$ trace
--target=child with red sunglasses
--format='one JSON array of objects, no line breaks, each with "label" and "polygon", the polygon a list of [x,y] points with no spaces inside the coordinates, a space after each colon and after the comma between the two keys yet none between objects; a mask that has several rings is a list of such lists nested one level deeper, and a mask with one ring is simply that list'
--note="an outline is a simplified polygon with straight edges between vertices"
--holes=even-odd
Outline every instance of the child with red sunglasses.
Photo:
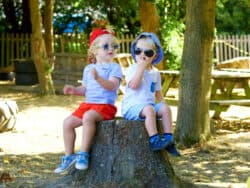
[{"label": "child with red sunglasses", "polygon": [[[158,63],[162,61],[163,55],[163,51],[160,42],[155,34],[151,33],[144,32],[139,35],[132,43],[131,48],[131,53],[136,63],[128,68],[125,74],[126,86],[125,90],[125,94],[122,100],[122,108],[121,108],[123,117],[128,120],[138,120],[145,121],[145,126],[149,136],[149,145],[152,151],[157,151],[165,149],[170,153],[175,156],[180,156],[180,154],[177,150],[175,146],[174,139],[172,133],[172,116],[170,107],[165,103],[161,91],[161,79],[159,71],[153,66]],[[161,119],[164,133],[163,137],[158,132],[156,123],[156,119]]]}]

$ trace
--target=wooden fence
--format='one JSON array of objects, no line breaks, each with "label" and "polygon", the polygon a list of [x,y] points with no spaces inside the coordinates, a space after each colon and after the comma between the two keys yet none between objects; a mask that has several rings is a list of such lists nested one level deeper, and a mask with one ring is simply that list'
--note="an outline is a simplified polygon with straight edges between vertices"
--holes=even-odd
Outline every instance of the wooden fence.
[{"label": "wooden fence", "polygon": [[86,34],[82,33],[84,34],[71,34],[57,35],[59,34],[54,35],[54,52],[57,53],[71,53],[86,54],[87,52],[88,44],[87,40],[88,41]]},{"label": "wooden fence", "polygon": [[[31,39],[30,34],[10,34],[2,33],[0,36],[0,72],[8,72],[13,71],[13,63],[14,59],[21,59],[32,58]],[[250,35],[237,35],[233,36],[216,36],[214,43],[214,57],[217,64],[221,62],[235,57],[244,56],[250,56]],[[82,34],[77,35],[73,34],[71,35],[55,35],[54,40],[54,49],[55,53],[71,53],[86,54],[88,46],[88,40],[86,35]],[[120,44],[120,53],[129,53],[131,44],[135,36],[131,34],[117,36]]]},{"label": "wooden fence", "polygon": [[214,51],[216,59],[216,63],[218,63],[237,57],[239,57],[244,56],[242,57],[248,56],[249,58],[250,54],[250,35],[235,35],[231,36],[227,35],[219,35],[221,36],[216,36],[214,43],[214,47],[215,49]]},{"label": "wooden fence", "polygon": [[[30,34],[10,34],[2,33],[0,36],[0,72],[10,72],[14,70],[13,64],[14,59],[32,59],[31,38]],[[54,35],[54,53],[64,53],[83,54],[87,53],[88,44],[88,40],[85,34],[67,34],[63,35]],[[135,36],[128,34],[123,35],[118,35],[117,37],[120,44],[119,53],[129,53],[131,44]]]},{"label": "wooden fence", "polygon": [[28,34],[10,34],[2,33],[0,36],[0,72],[8,72],[13,71],[13,63],[14,59],[23,59],[30,58],[32,53],[31,52],[31,48],[30,35]]}]

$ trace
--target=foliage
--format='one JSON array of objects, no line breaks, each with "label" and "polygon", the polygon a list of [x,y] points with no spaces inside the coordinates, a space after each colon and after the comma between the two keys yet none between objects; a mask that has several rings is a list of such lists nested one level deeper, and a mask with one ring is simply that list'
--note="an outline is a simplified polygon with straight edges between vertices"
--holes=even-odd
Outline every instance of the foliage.
[{"label": "foliage", "polygon": [[[101,1],[95,0],[66,0],[62,1],[58,0],[54,0],[54,33],[61,34],[65,32],[68,27],[76,33],[82,32],[89,33],[92,27],[93,21],[97,19],[103,19],[108,20],[109,24],[113,26],[117,33],[130,33],[137,34],[140,30],[140,25],[138,1],[134,0],[124,0],[122,3],[118,0],[105,0]],[[186,1],[182,0],[148,0],[156,4],[161,21],[160,36],[162,43],[164,49],[167,67],[170,69],[179,69],[180,67],[183,44],[185,25],[185,5]],[[250,30],[250,21],[249,17],[250,13],[250,5],[249,0],[216,0],[216,26],[217,34],[248,34]],[[0,14],[0,32],[13,31],[16,26],[6,17],[4,9],[3,2],[6,2],[14,6],[14,13],[10,15],[17,15],[16,17],[18,25],[18,31],[21,31],[23,19],[23,15],[22,0],[12,0],[10,1],[4,0],[0,2],[0,9],[2,14]],[[41,0],[41,11],[43,16],[44,4],[45,0]]]},{"label": "foliage", "polygon": [[0,14],[0,32],[19,33],[31,33],[31,25],[29,17],[30,17],[29,12],[29,4],[27,0],[4,0],[0,1],[0,12],[3,14]]},{"label": "foliage", "polygon": [[[85,0],[63,1],[55,0],[55,5],[57,5],[54,10],[55,14],[59,15],[59,13],[64,16],[60,18],[62,21],[69,20],[72,14],[84,14],[86,17],[82,19],[88,20],[91,22],[90,27],[86,28],[86,32],[89,33],[89,29],[91,29],[91,25],[95,19],[107,19],[114,28],[118,33],[132,33],[136,34],[140,31],[140,27],[138,5],[138,1],[133,0],[127,1],[121,4],[119,0],[107,1],[91,1]],[[158,9],[161,20],[161,26],[160,31],[162,43],[164,50],[167,64],[168,68],[173,69],[179,69],[180,67],[181,58],[183,42],[184,23],[185,9],[185,5],[183,0],[166,1],[167,0],[156,0],[155,3]],[[61,33],[61,31],[54,27],[55,33]]]},{"label": "foliage", "polygon": [[77,34],[73,33],[71,34],[67,34],[55,35],[54,40],[54,50],[57,54],[57,52],[74,53],[87,54],[88,44],[88,37],[85,33],[81,33]]},{"label": "foliage", "polygon": [[160,19],[161,25],[160,32],[163,46],[165,54],[167,66],[169,69],[173,69],[175,70],[180,69],[182,51],[183,47],[184,37],[184,32],[185,24],[184,26],[185,8],[185,1],[181,0],[165,1],[167,0],[158,0],[157,2],[157,6],[161,20]]},{"label": "foliage", "polygon": [[248,0],[216,0],[216,24],[217,34],[249,34],[250,28],[250,21],[249,17],[250,13],[250,1]]},{"label": "foliage", "polygon": [[[91,25],[90,25],[94,19],[105,19],[109,20],[110,24],[115,26],[115,28],[118,32],[127,33],[137,33],[140,31],[140,27],[138,5],[138,1],[134,0],[124,0],[122,4],[119,0],[106,0],[102,1],[94,0],[63,0],[65,1],[55,0],[54,5],[55,18],[57,22],[65,26],[72,19],[76,19],[76,23],[88,23],[86,31],[89,32]],[[225,33],[230,34],[248,34],[250,30],[250,21],[249,17],[250,13],[250,5],[249,0],[216,0],[216,25],[217,33],[221,34]],[[183,22],[185,11],[185,0],[150,0],[157,5],[162,21],[161,19],[162,26],[161,31],[164,31],[164,38],[172,35],[170,31],[176,26],[174,34],[175,35],[183,32]],[[22,5],[25,1],[19,0],[2,0],[0,3],[0,32],[8,32],[13,31],[16,23],[18,23],[18,30],[21,30],[24,15]],[[13,6],[13,9],[9,9],[9,11],[15,11],[9,15],[16,15],[14,24],[13,20],[6,16],[3,3],[7,3],[9,8]],[[54,27],[55,33],[62,33],[62,28],[61,30],[58,25]],[[45,0],[41,0],[41,4],[43,9]],[[77,25],[74,31],[78,31]],[[80,15],[76,18],[73,16]]]},{"label": "foliage", "polygon": [[54,27],[54,33],[57,34],[61,34],[65,32],[68,28],[70,24],[74,24],[73,28],[73,32],[81,32],[81,27],[78,26],[81,24],[85,24],[84,27],[84,31],[89,30],[90,24],[92,20],[92,16],[91,16],[93,12],[89,11],[83,4],[81,7],[81,1],[75,1],[77,0],[69,1],[63,1],[55,0],[54,7],[54,19],[53,23]]},{"label": "foliage", "polygon": [[[105,19],[109,21],[109,23],[115,27],[114,29],[119,33],[137,33],[140,25],[138,15],[138,5],[137,1],[133,0],[125,0],[121,5],[120,1],[116,0],[111,1],[107,0],[103,1],[87,0],[77,0],[65,1],[55,0],[55,6],[54,10],[55,14],[55,19],[59,19],[59,15],[63,15],[59,21],[68,22],[72,17],[72,15],[84,15],[81,22],[86,22],[86,19],[90,23],[85,31],[88,33],[90,32],[91,26],[94,20],[99,19]],[[60,33],[60,30],[55,29],[55,33]]]},{"label": "foliage", "polygon": [[[3,0],[4,1],[0,1],[0,32],[4,32],[6,31],[8,32],[13,31],[14,27],[15,28],[17,22],[20,23],[21,23],[22,19],[22,15],[21,2],[17,1],[18,2],[13,2],[13,0],[8,2]],[[4,2],[6,6],[7,3],[9,8],[8,12],[9,11],[14,10],[17,16],[16,15],[15,19],[11,18],[7,16],[5,11],[4,10]],[[9,13],[9,14],[14,15],[13,13]],[[16,19],[18,20],[15,20]]]}]

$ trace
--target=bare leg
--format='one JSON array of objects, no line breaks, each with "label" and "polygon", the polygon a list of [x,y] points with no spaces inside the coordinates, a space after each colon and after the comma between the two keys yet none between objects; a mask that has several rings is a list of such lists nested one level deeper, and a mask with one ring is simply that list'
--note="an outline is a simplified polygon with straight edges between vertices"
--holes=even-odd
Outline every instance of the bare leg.
[{"label": "bare leg", "polygon": [[64,140],[65,152],[66,155],[70,155],[74,153],[75,138],[76,138],[75,128],[81,126],[82,122],[81,119],[71,115],[64,120],[63,125],[63,136]]},{"label": "bare leg", "polygon": [[145,126],[150,137],[151,136],[152,136],[158,133],[156,123],[156,115],[154,109],[151,105],[147,105],[149,106],[145,106],[141,113],[142,116],[145,117]]},{"label": "bare leg", "polygon": [[82,122],[83,122],[82,133],[82,140],[80,148],[80,151],[89,152],[93,139],[95,135],[96,129],[96,124],[97,122],[102,120],[102,116],[100,114],[93,110],[90,110],[84,114]]},{"label": "bare leg", "polygon": [[172,113],[170,107],[166,105],[162,105],[160,109],[159,110],[157,115],[161,117],[162,119],[162,124],[164,133],[172,133]]}]

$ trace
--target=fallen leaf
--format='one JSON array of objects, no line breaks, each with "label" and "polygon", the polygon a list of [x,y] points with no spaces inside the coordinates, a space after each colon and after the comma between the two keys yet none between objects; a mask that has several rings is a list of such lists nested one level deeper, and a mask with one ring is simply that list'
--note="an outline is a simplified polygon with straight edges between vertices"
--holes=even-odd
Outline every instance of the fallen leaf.
[{"label": "fallen leaf", "polygon": [[9,164],[10,163],[9,158],[6,154],[4,157],[4,162],[5,164]]},{"label": "fallen leaf", "polygon": [[8,182],[12,182],[13,181],[13,177],[10,176],[12,175],[8,174],[10,173],[4,172],[0,175],[0,182],[3,183]]}]

